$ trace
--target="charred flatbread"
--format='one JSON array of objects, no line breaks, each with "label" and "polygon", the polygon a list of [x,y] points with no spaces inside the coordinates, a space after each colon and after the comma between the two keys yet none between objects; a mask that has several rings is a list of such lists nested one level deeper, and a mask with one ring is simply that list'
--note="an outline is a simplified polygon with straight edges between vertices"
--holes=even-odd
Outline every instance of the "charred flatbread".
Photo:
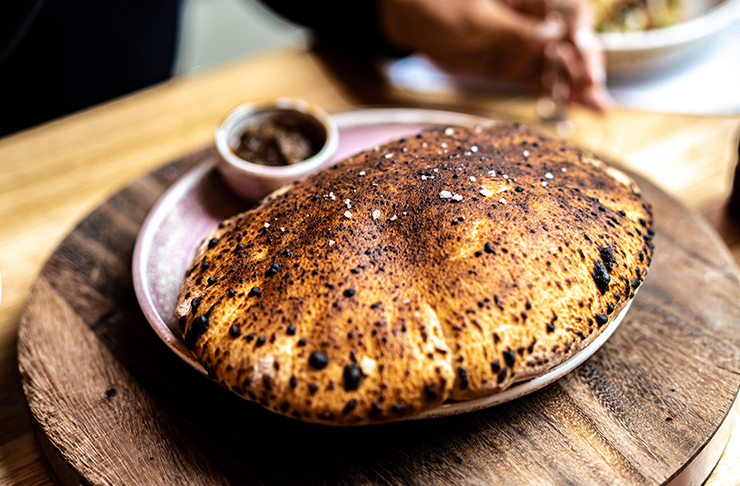
[{"label": "charred flatbread", "polygon": [[530,379],[564,361],[588,345],[611,323],[645,279],[653,252],[652,211],[630,178],[587,152],[514,125],[494,124],[483,127],[440,127],[360,153],[269,198],[255,208],[225,221],[200,247],[180,292],[177,313],[185,342],[214,379],[236,393],[278,413],[306,421],[342,425],[377,423],[404,419],[451,400],[467,400],[499,392],[520,381]]}]

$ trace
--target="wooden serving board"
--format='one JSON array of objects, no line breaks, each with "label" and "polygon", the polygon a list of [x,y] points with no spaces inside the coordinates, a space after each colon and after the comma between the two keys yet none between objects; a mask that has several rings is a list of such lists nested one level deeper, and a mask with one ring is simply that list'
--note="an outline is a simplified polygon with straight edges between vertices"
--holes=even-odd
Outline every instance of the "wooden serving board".
[{"label": "wooden serving board", "polygon": [[718,458],[727,440],[727,418],[740,383],[740,287],[730,255],[709,225],[644,179],[636,178],[656,213],[656,250],[650,273],[624,322],[603,348],[573,373],[536,393],[491,409],[449,418],[345,429],[299,423],[273,414],[230,393],[181,362],[156,336],[141,314],[133,291],[130,269],[135,237],[150,207],[175,179],[212,153],[206,150],[172,163],[132,183],[88,216],[58,247],[43,270],[28,301],[19,332],[19,363],[26,396],[54,464],[59,459],[88,484],[481,484],[585,484],[594,485],[692,483],[704,479]]}]

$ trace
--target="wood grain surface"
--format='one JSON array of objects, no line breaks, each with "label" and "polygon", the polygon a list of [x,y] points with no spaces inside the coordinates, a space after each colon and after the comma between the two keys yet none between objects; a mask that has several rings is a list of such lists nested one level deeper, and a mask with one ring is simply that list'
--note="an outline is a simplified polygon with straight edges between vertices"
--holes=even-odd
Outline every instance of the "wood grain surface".
[{"label": "wood grain surface", "polygon": [[237,397],[195,373],[160,342],[140,313],[132,287],[130,264],[138,228],[156,197],[183,171],[211,154],[206,151],[176,162],[134,182],[86,218],[60,245],[43,269],[22,317],[19,338],[19,361],[24,389],[35,419],[62,457],[90,484],[238,484],[246,477],[259,484],[484,484],[665,484],[699,453],[727,416],[740,384],[740,286],[730,255],[708,225],[646,181],[639,181],[647,200],[654,204],[657,248],[650,274],[620,329],[595,356],[567,377],[537,393],[493,409],[457,417],[355,429],[339,429],[296,422],[275,415]]},{"label": "wood grain surface", "polygon": [[[178,156],[209,144],[216,124],[231,107],[248,100],[281,96],[304,98],[333,112],[366,103],[455,109],[537,125],[533,99],[525,97],[496,97],[469,95],[420,96],[396,92],[356,68],[350,61],[331,55],[294,48],[269,52],[174,80],[130,96],[0,140],[0,270],[3,276],[3,300],[0,310],[0,484],[47,485],[54,483],[45,469],[30,424],[16,366],[16,334],[21,311],[43,263],[76,222],[135,177]],[[575,109],[571,115],[576,127],[574,140],[583,146],[616,156],[631,168],[645,175],[679,199],[708,216],[738,258],[740,249],[737,225],[725,217],[722,206],[729,192],[740,116],[699,117],[615,109],[603,116]],[[740,483],[740,433],[736,433],[707,485],[734,485]]]}]

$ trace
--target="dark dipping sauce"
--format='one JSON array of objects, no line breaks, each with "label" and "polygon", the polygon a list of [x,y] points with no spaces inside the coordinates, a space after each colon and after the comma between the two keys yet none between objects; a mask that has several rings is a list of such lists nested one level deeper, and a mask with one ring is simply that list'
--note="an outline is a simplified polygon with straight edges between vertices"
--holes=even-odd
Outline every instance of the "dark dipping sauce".
[{"label": "dark dipping sauce", "polygon": [[322,149],[326,142],[327,134],[323,125],[311,115],[288,109],[276,109],[262,114],[254,124],[247,126],[238,139],[239,144],[234,151],[237,156],[252,163],[267,166],[285,166],[295,164],[314,156]]}]

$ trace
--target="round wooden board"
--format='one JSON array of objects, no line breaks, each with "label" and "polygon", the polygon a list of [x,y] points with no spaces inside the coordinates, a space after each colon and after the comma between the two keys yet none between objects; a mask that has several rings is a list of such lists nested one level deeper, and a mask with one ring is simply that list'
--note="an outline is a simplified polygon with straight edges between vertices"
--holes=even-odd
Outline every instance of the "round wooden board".
[{"label": "round wooden board", "polygon": [[654,207],[657,232],[655,257],[648,277],[623,324],[601,350],[571,374],[536,393],[498,407],[457,417],[360,428],[337,428],[305,424],[277,416],[237,397],[189,368],[160,341],[141,315],[132,286],[130,267],[136,234],[151,205],[176,178],[212,153],[204,151],[172,163],[132,183],[87,217],[56,249],[35,285],[22,319],[19,336],[19,363],[28,405],[53,451],[89,484],[460,484],[665,484],[682,475],[686,466],[704,455],[702,481],[725,447],[717,432],[730,411],[740,383],[740,285],[729,253],[706,222],[646,181],[636,178]]}]

